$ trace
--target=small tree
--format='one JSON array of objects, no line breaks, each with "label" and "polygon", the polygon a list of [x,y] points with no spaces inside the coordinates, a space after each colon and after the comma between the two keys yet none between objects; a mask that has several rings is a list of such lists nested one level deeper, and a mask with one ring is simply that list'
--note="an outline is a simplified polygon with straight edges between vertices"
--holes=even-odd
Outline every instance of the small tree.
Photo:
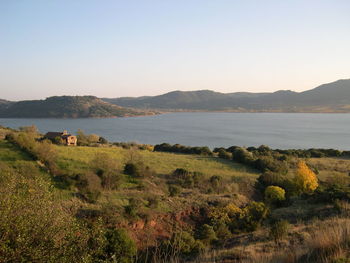
[{"label": "small tree", "polygon": [[265,199],[268,203],[275,204],[280,202],[284,200],[285,200],[285,191],[283,188],[276,186],[268,186],[265,190]]},{"label": "small tree", "polygon": [[295,177],[295,183],[300,193],[307,193],[309,194],[313,192],[318,186],[318,180],[315,173],[308,167],[304,161],[300,161],[297,166],[297,171]]}]

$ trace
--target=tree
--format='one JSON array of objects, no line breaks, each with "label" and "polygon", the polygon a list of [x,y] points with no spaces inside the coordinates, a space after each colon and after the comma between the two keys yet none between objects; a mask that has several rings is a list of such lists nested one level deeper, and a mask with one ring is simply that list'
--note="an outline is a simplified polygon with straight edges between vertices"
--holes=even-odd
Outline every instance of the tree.
[{"label": "tree", "polygon": [[318,180],[315,173],[308,167],[304,161],[300,161],[297,166],[297,171],[295,177],[295,183],[300,193],[307,193],[309,194],[313,192],[318,186]]},{"label": "tree", "polygon": [[285,190],[282,188],[278,186],[268,186],[265,190],[265,200],[269,203],[277,203],[282,201],[285,200]]}]

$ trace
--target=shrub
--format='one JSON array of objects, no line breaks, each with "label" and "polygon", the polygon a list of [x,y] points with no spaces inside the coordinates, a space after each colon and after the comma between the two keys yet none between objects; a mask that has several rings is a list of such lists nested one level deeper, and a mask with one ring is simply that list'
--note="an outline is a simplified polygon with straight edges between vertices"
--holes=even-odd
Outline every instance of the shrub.
[{"label": "shrub", "polygon": [[124,173],[133,177],[149,177],[154,175],[155,173],[149,166],[145,166],[143,162],[141,161],[140,161],[136,163],[134,162],[127,162],[124,167]]},{"label": "shrub", "polygon": [[272,157],[268,156],[264,156],[259,158],[254,161],[254,168],[255,168],[263,172],[269,171],[276,172],[280,173],[285,174],[288,172],[288,168],[285,162],[276,160]]},{"label": "shrub", "polygon": [[89,172],[85,174],[80,174],[76,176],[75,181],[76,179],[76,185],[79,190],[79,192],[83,197],[85,200],[91,203],[96,203],[101,193],[101,179],[95,174],[90,172],[89,174]]},{"label": "shrub", "polygon": [[283,188],[276,186],[268,186],[265,190],[265,200],[269,203],[273,204],[277,204],[285,200],[285,191]]},{"label": "shrub", "polygon": [[225,151],[227,150],[221,149],[218,151],[218,157],[220,158],[229,160],[232,159],[232,153]]},{"label": "shrub", "polygon": [[92,144],[100,142],[100,136],[99,136],[95,134],[86,134],[80,129],[78,129],[77,134],[77,145],[82,146],[88,146]]},{"label": "shrub", "polygon": [[268,172],[265,172],[258,177],[257,187],[261,189],[262,191],[267,187],[271,185],[280,186],[281,188],[284,183],[285,178],[279,174],[270,171],[266,171]]},{"label": "shrub", "polygon": [[134,241],[128,236],[127,232],[123,229],[110,229],[105,233],[106,237],[107,243],[104,249],[104,257],[110,262],[130,263],[134,262],[137,251],[136,245]]},{"label": "shrub", "polygon": [[125,164],[124,169],[124,173],[131,176],[138,177],[139,177],[141,173],[140,170],[140,169],[136,164],[128,162],[128,163]]},{"label": "shrub", "polygon": [[99,142],[101,144],[108,144],[108,140],[103,137],[99,137],[98,143]]},{"label": "shrub", "polygon": [[118,186],[122,178],[120,174],[120,167],[119,162],[106,153],[102,153],[100,154],[96,154],[94,158],[91,162],[91,166],[94,171],[101,179],[101,183],[104,188],[109,190],[113,189],[117,189]]},{"label": "shrub", "polygon": [[150,208],[154,209],[158,207],[159,205],[159,198],[156,196],[152,197],[147,198],[148,204],[146,205]]},{"label": "shrub", "polygon": [[244,148],[238,147],[232,149],[232,160],[236,161],[237,162],[246,164],[250,164],[253,160],[254,159],[252,153],[248,151]]},{"label": "shrub", "polygon": [[300,193],[307,193],[309,194],[313,192],[318,186],[318,181],[316,176],[314,172],[308,167],[304,161],[299,161],[298,165],[297,166],[297,171],[295,177],[295,183]]},{"label": "shrub", "polygon": [[193,237],[191,233],[184,231],[173,234],[170,240],[163,241],[160,246],[161,252],[160,258],[162,259],[155,262],[172,262],[173,258],[179,255],[186,258],[193,258],[200,254],[200,253],[204,251],[205,247],[201,241],[197,240]]},{"label": "shrub", "polygon": [[224,244],[225,240],[226,240],[232,236],[231,232],[230,231],[228,226],[224,222],[220,221],[214,226],[215,233],[217,237],[217,239],[220,244]]},{"label": "shrub", "polygon": [[215,175],[215,176],[210,177],[210,179],[209,180],[211,185],[214,190],[219,191],[219,189],[222,187],[220,187],[222,183],[223,178],[220,176]]},{"label": "shrub", "polygon": [[175,182],[185,188],[191,188],[198,184],[199,177],[201,174],[197,172],[189,172],[188,170],[181,168],[177,168],[174,172],[173,170],[172,176],[175,180]]},{"label": "shrub", "polygon": [[170,185],[168,186],[169,196],[173,197],[178,195],[181,191],[181,188],[175,185]]},{"label": "shrub", "polygon": [[125,211],[126,214],[132,217],[136,217],[137,215],[138,209],[139,209],[141,205],[141,201],[137,199],[133,198],[130,198],[129,201],[129,205],[128,205],[124,207]]},{"label": "shrub", "polygon": [[277,244],[288,235],[288,232],[290,228],[290,226],[289,222],[285,220],[283,220],[275,222],[271,225],[269,235],[275,242]]},{"label": "shrub", "polygon": [[32,176],[24,172],[19,174],[8,167],[0,165],[0,212],[1,216],[0,221],[0,248],[1,262],[78,262],[89,258],[88,238],[88,232],[80,226],[74,217],[68,213],[70,207],[65,207],[60,200],[57,199],[52,191],[52,185],[41,176]]},{"label": "shrub", "polygon": [[263,220],[267,217],[268,213],[268,210],[264,203],[260,202],[256,202],[254,201],[250,203],[243,209],[243,214],[241,220],[242,224],[242,228],[248,231],[253,231],[257,229],[261,224]]},{"label": "shrub", "polygon": [[154,151],[167,152],[181,153],[190,154],[194,154],[211,156],[213,154],[209,148],[207,147],[191,147],[178,144],[172,145],[171,145],[167,143],[162,143],[164,144],[155,145],[154,147]]},{"label": "shrub", "polygon": [[199,239],[206,245],[210,245],[213,241],[217,240],[217,237],[215,232],[212,226],[208,225],[209,224],[205,224],[199,229],[198,234],[198,239]]}]

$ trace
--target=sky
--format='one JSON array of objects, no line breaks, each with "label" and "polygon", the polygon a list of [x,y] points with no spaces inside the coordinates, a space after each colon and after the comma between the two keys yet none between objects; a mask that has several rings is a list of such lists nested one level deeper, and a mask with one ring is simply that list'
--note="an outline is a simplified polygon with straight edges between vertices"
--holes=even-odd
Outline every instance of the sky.
[{"label": "sky", "polygon": [[319,85],[337,80],[350,78],[350,1],[346,0],[176,0],[49,0],[0,0],[0,98],[11,100],[41,99],[55,95],[94,95],[100,97],[111,97],[157,95],[176,90],[193,90],[208,89],[225,93],[242,91],[255,92],[273,92],[281,89],[299,91],[311,89]]}]

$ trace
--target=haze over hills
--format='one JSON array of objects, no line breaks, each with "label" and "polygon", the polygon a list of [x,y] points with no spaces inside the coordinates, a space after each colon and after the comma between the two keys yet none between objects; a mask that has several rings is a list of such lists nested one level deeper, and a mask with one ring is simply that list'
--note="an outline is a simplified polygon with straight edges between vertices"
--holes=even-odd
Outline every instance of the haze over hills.
[{"label": "haze over hills", "polygon": [[135,116],[153,114],[150,112],[125,108],[111,104],[93,96],[53,96],[55,97],[50,97],[44,100],[36,100],[13,102],[0,100],[0,117],[5,118],[76,118],[99,117],[116,117]]},{"label": "haze over hills", "polygon": [[271,93],[250,93],[246,92],[228,93],[220,93],[209,90],[189,91],[175,91],[157,96],[148,96],[132,98],[133,97],[124,97],[112,99],[103,98],[103,100],[120,106],[144,109],[177,110],[221,111],[236,111],[243,112],[247,111],[280,112],[350,112],[350,79],[345,79],[322,85],[313,89],[302,92],[296,92],[288,90],[282,90]]}]

